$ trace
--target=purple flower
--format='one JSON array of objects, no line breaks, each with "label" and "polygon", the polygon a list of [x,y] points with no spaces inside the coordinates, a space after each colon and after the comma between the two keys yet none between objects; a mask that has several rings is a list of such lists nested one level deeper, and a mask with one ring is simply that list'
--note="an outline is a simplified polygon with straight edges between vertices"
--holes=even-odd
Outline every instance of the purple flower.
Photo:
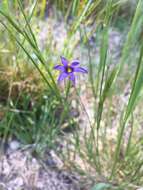
[{"label": "purple flower", "polygon": [[81,67],[79,67],[80,62],[78,60],[74,60],[70,62],[65,58],[61,56],[61,63],[63,64],[59,65],[57,65],[53,68],[60,71],[60,76],[59,74],[58,82],[59,82],[68,77],[70,81],[71,80],[73,84],[74,86],[75,84],[75,72],[88,73],[88,72],[85,68]]}]

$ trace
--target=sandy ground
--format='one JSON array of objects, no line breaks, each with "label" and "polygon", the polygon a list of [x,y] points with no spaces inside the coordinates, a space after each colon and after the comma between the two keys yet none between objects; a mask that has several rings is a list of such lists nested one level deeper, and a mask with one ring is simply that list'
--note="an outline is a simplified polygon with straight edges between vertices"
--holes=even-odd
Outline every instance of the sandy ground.
[{"label": "sandy ground", "polygon": [[31,154],[29,150],[23,150],[19,149],[15,150],[11,150],[9,149],[6,153],[0,156],[0,190],[79,190],[83,189],[80,185],[79,178],[74,174],[59,169],[55,166],[54,168],[50,166],[54,162],[51,157],[48,159],[47,163],[35,158],[31,156]]}]

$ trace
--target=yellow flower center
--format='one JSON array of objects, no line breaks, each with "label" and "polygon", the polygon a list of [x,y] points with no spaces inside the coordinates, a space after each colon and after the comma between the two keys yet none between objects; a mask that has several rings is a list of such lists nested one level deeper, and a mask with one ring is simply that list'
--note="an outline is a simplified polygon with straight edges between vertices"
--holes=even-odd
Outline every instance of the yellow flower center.
[{"label": "yellow flower center", "polygon": [[73,71],[72,70],[69,66],[67,69],[68,74],[69,73]]}]

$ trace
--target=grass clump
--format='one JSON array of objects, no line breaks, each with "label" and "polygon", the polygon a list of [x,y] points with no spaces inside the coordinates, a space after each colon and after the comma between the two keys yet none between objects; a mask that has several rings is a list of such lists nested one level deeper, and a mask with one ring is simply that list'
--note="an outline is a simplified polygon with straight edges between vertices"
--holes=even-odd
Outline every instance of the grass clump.
[{"label": "grass clump", "polygon": [[[46,6],[46,1],[42,1],[38,5],[37,1],[23,3],[21,0],[18,0],[13,3],[6,2],[1,4],[0,13],[1,32],[0,37],[1,42],[0,57],[1,74],[0,81],[0,103],[2,110],[0,113],[0,135],[5,141],[10,136],[15,136],[25,144],[34,144],[38,148],[39,152],[45,150],[47,146],[50,148],[55,148],[55,140],[62,138],[64,146],[63,150],[60,155],[63,156],[66,166],[70,167],[72,166],[83,175],[87,176],[94,180],[101,182],[94,188],[103,187],[110,187],[114,189],[135,189],[141,186],[143,182],[142,164],[143,162],[141,149],[142,145],[142,139],[138,133],[138,129],[142,134],[141,123],[141,114],[140,109],[142,97],[143,55],[143,47],[141,42],[143,21],[143,4],[142,0],[136,1],[134,7],[129,15],[124,17],[122,12],[126,8],[126,4],[121,1],[82,1],[75,0],[68,2],[53,1]],[[76,86],[73,86],[65,80],[65,84],[57,85],[57,74],[52,68],[59,63],[60,54],[72,60],[73,57],[79,58],[88,69],[89,75],[89,80],[85,82],[82,77],[77,80]],[[117,55],[112,51],[114,47],[111,40],[114,36],[111,30],[116,30],[116,44],[120,43],[118,32],[122,37],[122,41],[117,50]],[[80,113],[83,124],[79,119],[75,121],[74,115],[72,112],[73,107]],[[68,134],[62,129],[65,124],[72,127],[73,130]],[[120,25],[120,19],[123,19],[123,26]],[[43,30],[39,32],[41,22]],[[52,15],[55,19],[50,19]],[[43,28],[45,24],[47,28]]]}]

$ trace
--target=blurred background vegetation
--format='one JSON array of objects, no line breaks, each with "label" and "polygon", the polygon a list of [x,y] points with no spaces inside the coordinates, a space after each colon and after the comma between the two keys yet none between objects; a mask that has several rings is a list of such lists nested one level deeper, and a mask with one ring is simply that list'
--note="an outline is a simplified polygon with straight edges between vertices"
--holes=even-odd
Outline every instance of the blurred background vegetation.
[{"label": "blurred background vegetation", "polygon": [[[64,154],[65,162],[71,160],[71,165],[82,174],[90,175],[91,171],[100,178],[103,175],[106,179],[110,180],[114,179],[121,188],[133,189],[143,184],[143,170],[142,165],[143,161],[142,148],[143,141],[141,136],[138,132],[142,134],[142,112],[141,105],[143,74],[142,62],[143,18],[143,2],[134,0],[67,0],[11,0],[4,0],[0,2],[0,115],[0,136],[3,142],[10,138],[17,138],[23,144],[36,144],[36,151],[39,153],[43,152],[46,147],[56,149],[56,143],[57,139],[65,138],[66,143],[73,144],[74,150],[70,151],[69,146]],[[56,82],[58,73],[53,70],[54,65],[60,63],[60,56],[62,55],[70,59],[78,58],[82,64],[88,68],[89,72],[88,77],[79,77],[77,81],[77,92],[85,104],[86,112],[80,100],[72,87],[69,93],[68,85],[58,87]],[[73,156],[76,152],[83,162],[87,164],[86,168],[75,162]],[[74,115],[82,115],[81,112],[85,112],[86,117],[85,124],[81,124],[80,118]],[[81,125],[92,129],[85,130],[83,135],[80,129]],[[91,136],[92,132],[96,134],[96,138]],[[88,121],[87,114],[89,114],[91,122]],[[138,107],[133,111],[138,102]],[[92,123],[93,128],[88,126]],[[127,132],[125,127],[130,128]],[[66,139],[67,134],[70,139]],[[90,110],[94,110],[93,114]],[[109,130],[109,138],[107,127]],[[104,147],[108,147],[105,151]]]}]

